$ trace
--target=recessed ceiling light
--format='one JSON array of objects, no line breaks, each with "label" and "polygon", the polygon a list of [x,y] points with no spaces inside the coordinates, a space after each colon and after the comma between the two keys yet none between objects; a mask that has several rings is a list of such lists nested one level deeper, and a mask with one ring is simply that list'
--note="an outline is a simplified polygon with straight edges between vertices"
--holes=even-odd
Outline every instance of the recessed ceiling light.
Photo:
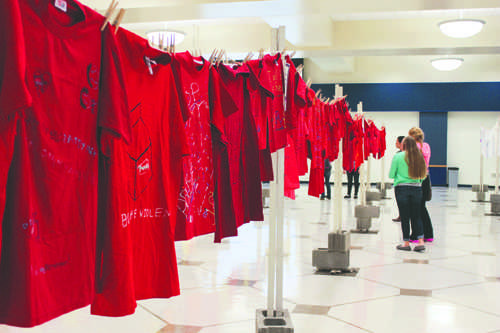
[{"label": "recessed ceiling light", "polygon": [[460,58],[439,58],[431,60],[431,62],[432,66],[438,70],[443,71],[451,71],[456,69],[461,66],[462,62],[463,63],[464,59]]},{"label": "recessed ceiling light", "polygon": [[439,28],[445,35],[456,38],[465,38],[470,37],[478,33],[482,30],[483,26],[486,22],[482,20],[470,19],[458,19],[454,20],[450,20],[439,23]]},{"label": "recessed ceiling light", "polygon": [[168,29],[163,29],[165,30],[151,31],[147,33],[147,37],[149,42],[151,46],[157,47],[171,45],[176,45],[181,44],[185,37],[185,33],[181,31],[172,30]]}]

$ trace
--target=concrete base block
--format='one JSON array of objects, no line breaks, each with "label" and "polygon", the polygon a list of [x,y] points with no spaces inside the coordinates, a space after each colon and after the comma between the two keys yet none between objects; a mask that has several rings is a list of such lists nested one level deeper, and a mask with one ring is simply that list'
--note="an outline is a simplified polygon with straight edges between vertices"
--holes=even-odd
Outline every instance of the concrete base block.
[{"label": "concrete base block", "polygon": [[380,215],[380,207],[368,205],[367,206],[359,205],[355,207],[355,217],[358,218],[378,218]]},{"label": "concrete base block", "polygon": [[356,229],[359,230],[369,230],[371,227],[372,226],[371,221],[371,217],[368,217],[364,218],[358,218],[356,224]]},{"label": "concrete base block", "polygon": [[490,194],[491,209],[491,213],[496,214],[500,214],[500,194]]},{"label": "concrete base block", "polygon": [[366,200],[367,202],[374,201],[380,201],[382,198],[382,194],[381,192],[371,191],[367,191],[366,194]]},{"label": "concrete base block", "polygon": [[332,232],[328,234],[328,249],[331,250],[339,252],[348,252],[350,248],[351,244],[350,238],[350,233],[346,231],[341,231],[340,233]]},{"label": "concrete base block", "polygon": [[488,185],[484,185],[484,183],[482,186],[478,184],[476,185],[472,185],[472,191],[475,192],[488,192],[489,188]]},{"label": "concrete base block", "polygon": [[321,248],[313,250],[312,255],[312,260],[313,266],[320,270],[325,270],[329,271],[334,270],[344,270],[349,268],[350,250],[343,252],[334,251],[327,248]]},{"label": "concrete base block", "polygon": [[486,193],[484,192],[476,192],[476,199],[479,203],[480,202],[486,201]]},{"label": "concrete base block", "polygon": [[256,312],[256,333],[293,333],[294,331],[290,315],[288,311],[289,310],[277,311],[275,309],[274,313],[268,316],[268,309],[258,309]]},{"label": "concrete base block", "polygon": [[[393,184],[388,182],[386,182],[385,185],[385,189],[388,190],[392,188]],[[381,188],[381,184],[383,183],[379,182],[377,184],[376,182],[376,187],[380,192]]]}]

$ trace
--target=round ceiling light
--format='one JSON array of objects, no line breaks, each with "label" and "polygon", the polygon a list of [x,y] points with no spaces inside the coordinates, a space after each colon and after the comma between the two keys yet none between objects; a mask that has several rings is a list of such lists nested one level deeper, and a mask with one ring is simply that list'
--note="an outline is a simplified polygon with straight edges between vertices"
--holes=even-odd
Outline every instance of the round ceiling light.
[{"label": "round ceiling light", "polygon": [[437,59],[430,60],[432,65],[435,69],[442,71],[451,71],[456,69],[461,66],[464,60],[465,59],[459,58],[437,58]]},{"label": "round ceiling light", "polygon": [[478,33],[482,30],[483,26],[486,22],[482,20],[470,19],[457,19],[455,20],[450,20],[439,23],[439,27],[442,32],[446,35],[455,38],[465,38],[470,37]]},{"label": "round ceiling light", "polygon": [[183,42],[185,37],[185,33],[180,31],[165,29],[166,30],[151,31],[147,33],[147,37],[150,44],[155,47],[171,45],[177,45]]}]

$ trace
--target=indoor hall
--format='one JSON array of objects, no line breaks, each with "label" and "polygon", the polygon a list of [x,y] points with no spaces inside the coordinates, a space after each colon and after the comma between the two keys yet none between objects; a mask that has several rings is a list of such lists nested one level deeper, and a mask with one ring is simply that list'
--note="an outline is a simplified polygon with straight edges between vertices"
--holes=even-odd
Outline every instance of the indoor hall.
[{"label": "indoor hall", "polygon": [[[0,174],[0,333],[23,332],[254,332],[259,327],[257,310],[269,309],[269,294],[276,294],[275,309],[288,311],[293,332],[500,332],[499,244],[500,68],[500,7],[497,1],[381,1],[336,2],[321,0],[213,0],[179,1],[151,0],[8,0],[0,4]],[[426,237],[423,252],[397,250],[403,239],[390,172],[397,138],[407,136],[414,126],[424,130],[420,148],[427,167],[426,179],[432,183],[432,198],[426,203],[435,233]],[[337,274],[317,270],[318,257],[328,246],[331,232],[348,235],[347,273]],[[357,205],[373,213],[368,230],[358,233]],[[277,270],[283,261],[283,277],[270,293],[270,261]],[[362,185],[351,194],[345,185],[357,165]],[[323,177],[326,173],[325,159],[330,161],[331,196],[324,201]],[[270,247],[283,250],[283,260],[270,259]],[[467,24],[459,37],[448,25]],[[382,195],[383,186],[389,198],[371,201],[365,198]],[[269,242],[273,221],[277,222],[275,241]],[[284,327],[281,313],[270,322]],[[289,163],[291,151],[295,151],[297,162]],[[282,184],[266,185],[272,176]],[[431,154],[424,154],[423,143],[429,144]]]}]

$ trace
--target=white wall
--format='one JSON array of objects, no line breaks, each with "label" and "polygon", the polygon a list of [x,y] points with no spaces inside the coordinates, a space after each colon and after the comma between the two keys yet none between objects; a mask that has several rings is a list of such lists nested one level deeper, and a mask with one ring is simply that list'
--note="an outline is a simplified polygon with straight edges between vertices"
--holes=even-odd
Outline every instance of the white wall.
[{"label": "white wall", "polygon": [[[448,112],[448,143],[447,162],[448,166],[459,167],[459,176],[458,183],[470,185],[479,183],[479,165],[480,151],[479,131],[481,126],[485,128],[492,128],[500,116],[500,112]],[[490,185],[494,185],[495,181],[491,174],[495,172],[495,158],[485,159],[484,170],[484,182]]]}]

